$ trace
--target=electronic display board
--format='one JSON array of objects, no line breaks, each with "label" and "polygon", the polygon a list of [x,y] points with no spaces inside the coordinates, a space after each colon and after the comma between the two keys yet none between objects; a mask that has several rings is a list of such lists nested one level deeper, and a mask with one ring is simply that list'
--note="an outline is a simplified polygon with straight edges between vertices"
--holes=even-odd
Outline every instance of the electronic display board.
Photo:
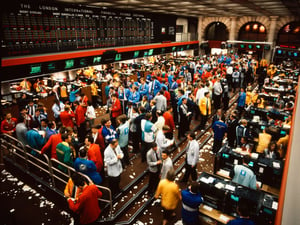
[{"label": "electronic display board", "polygon": [[32,75],[41,74],[42,70],[42,65],[40,64],[33,64],[35,65],[30,65],[30,74]]},{"label": "electronic display board", "polygon": [[71,60],[65,60],[65,65],[64,69],[69,69],[74,68],[75,64],[74,66],[74,61],[76,60],[72,59],[69,59]]},{"label": "electronic display board", "polygon": [[153,54],[154,49],[149,49],[148,54],[148,56],[152,56]]},{"label": "electronic display board", "polygon": [[166,15],[155,13],[143,13],[135,11],[125,11],[118,9],[112,9],[94,8],[82,6],[78,6],[68,3],[57,2],[55,3],[38,1],[34,3],[20,0],[11,4],[4,5],[4,12],[1,16],[2,22],[2,29],[4,34],[1,38],[2,46],[2,54],[4,57],[13,56],[77,50],[93,48],[100,48],[155,43],[167,40],[175,41],[175,33],[170,36],[167,31],[163,36],[158,29],[158,23],[164,23],[164,28],[175,26],[177,17],[170,15]]},{"label": "electronic display board", "polygon": [[133,59],[134,58],[138,58],[140,53],[140,51],[134,51]]},{"label": "electronic display board", "polygon": [[101,58],[103,57],[99,56],[95,56],[97,57],[93,57],[93,63],[91,64],[95,65],[99,65],[101,62]]}]

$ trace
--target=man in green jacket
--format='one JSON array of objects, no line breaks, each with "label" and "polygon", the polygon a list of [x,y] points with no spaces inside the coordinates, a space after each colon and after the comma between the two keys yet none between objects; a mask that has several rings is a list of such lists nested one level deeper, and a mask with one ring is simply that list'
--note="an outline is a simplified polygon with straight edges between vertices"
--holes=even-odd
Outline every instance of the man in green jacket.
[{"label": "man in green jacket", "polygon": [[[71,141],[71,135],[67,133],[61,134],[62,142],[57,145],[56,150],[57,157],[59,161],[69,166],[73,167],[73,157],[72,157],[70,145]],[[62,171],[66,173],[67,173],[67,168],[63,166],[59,165],[58,168]]]}]

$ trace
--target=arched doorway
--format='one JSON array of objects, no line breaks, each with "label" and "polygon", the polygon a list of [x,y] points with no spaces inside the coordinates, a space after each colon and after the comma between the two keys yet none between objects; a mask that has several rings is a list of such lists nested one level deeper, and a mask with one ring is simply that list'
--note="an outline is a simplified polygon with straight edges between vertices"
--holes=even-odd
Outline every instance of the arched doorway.
[{"label": "arched doorway", "polygon": [[286,45],[291,46],[300,47],[300,23],[299,21],[297,22],[292,22],[285,25],[279,30],[277,38],[277,45]]},{"label": "arched doorway", "polygon": [[238,40],[243,41],[266,41],[267,38],[267,34],[266,27],[262,24],[258,22],[251,22],[244,24],[239,31]]},{"label": "arched doorway", "polygon": [[205,32],[205,38],[206,40],[219,41],[227,41],[229,37],[229,32],[225,24],[221,22],[214,22],[210,24],[209,24],[206,29]]},{"label": "arched doorway", "polygon": [[244,24],[240,29],[238,35],[238,40],[243,42],[238,45],[238,53],[241,54],[250,54],[257,59],[260,59],[264,57],[264,49],[262,45],[256,43],[259,42],[265,42],[267,38],[267,34],[266,27],[262,24],[258,22],[254,21]]}]

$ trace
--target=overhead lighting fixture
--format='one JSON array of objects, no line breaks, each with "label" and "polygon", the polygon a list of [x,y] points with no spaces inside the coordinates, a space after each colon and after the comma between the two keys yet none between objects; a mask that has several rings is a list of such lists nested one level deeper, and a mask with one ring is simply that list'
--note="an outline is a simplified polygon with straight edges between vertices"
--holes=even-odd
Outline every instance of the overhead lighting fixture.
[{"label": "overhead lighting fixture", "polygon": [[263,33],[265,32],[265,28],[262,24],[259,29],[260,32]]},{"label": "overhead lighting fixture", "polygon": [[246,31],[248,32],[250,29],[250,25],[248,25],[250,24],[246,25],[245,30]]},{"label": "overhead lighting fixture", "polygon": [[254,24],[253,26],[253,30],[257,30],[258,28],[258,24]]}]

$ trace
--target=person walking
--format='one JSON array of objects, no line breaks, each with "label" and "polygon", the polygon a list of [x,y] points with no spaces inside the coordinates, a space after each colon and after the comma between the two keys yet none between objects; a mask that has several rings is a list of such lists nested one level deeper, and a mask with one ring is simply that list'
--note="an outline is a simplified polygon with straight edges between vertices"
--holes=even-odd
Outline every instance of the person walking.
[{"label": "person walking", "polygon": [[186,169],[184,176],[181,181],[182,182],[187,182],[191,174],[191,176],[193,181],[195,181],[197,178],[197,170],[196,172],[197,165],[199,158],[199,145],[197,141],[195,139],[195,133],[189,133],[187,137],[189,141],[188,144],[188,146],[186,152],[186,156],[185,171]]}]

